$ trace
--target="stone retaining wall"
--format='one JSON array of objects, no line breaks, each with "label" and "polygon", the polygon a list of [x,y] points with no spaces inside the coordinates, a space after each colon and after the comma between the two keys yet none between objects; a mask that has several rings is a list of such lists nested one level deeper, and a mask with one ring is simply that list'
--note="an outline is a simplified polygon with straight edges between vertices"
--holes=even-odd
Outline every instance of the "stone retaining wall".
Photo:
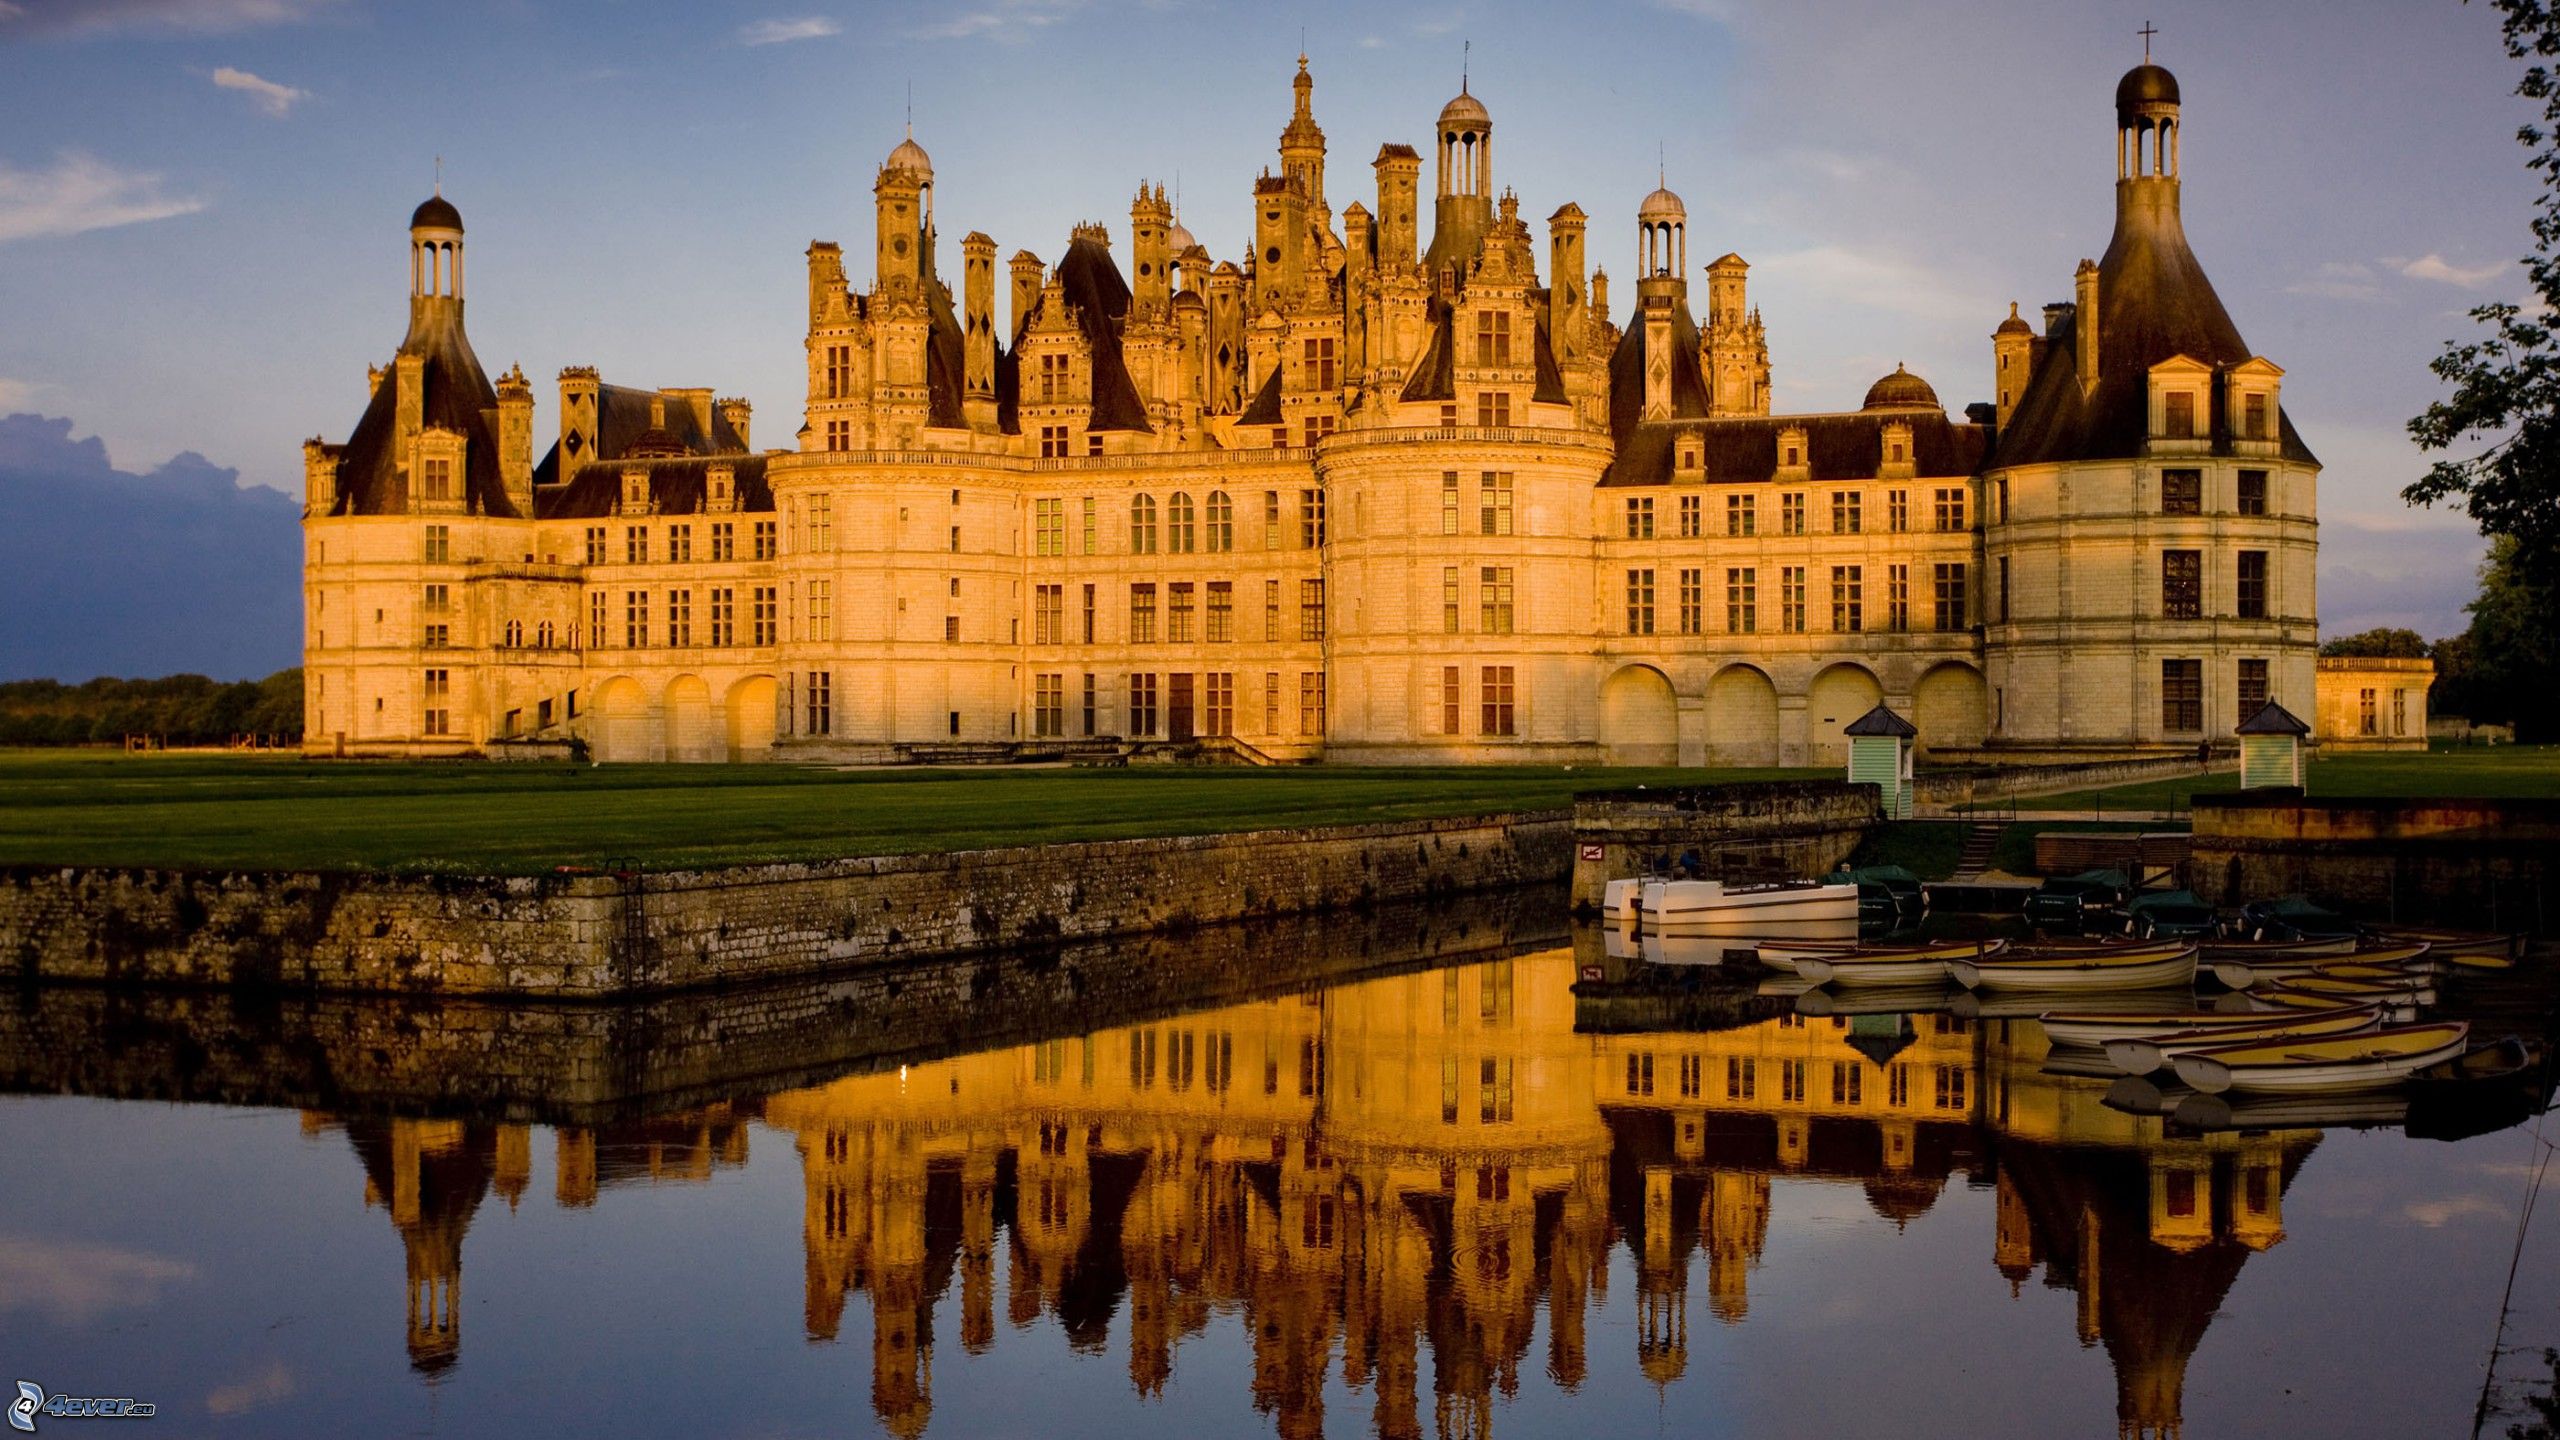
[{"label": "stone retaining wall", "polygon": [[987,952],[1564,880],[1572,853],[1566,816],[1542,814],[1064,845],[657,874],[507,878],[15,868],[0,871],[0,962],[25,980],[232,985],[300,991],[605,999],[824,973],[858,966]]},{"label": "stone retaining wall", "polygon": [[2560,801],[2445,798],[2405,799],[2306,799],[2297,790],[2265,791],[2195,798],[2190,886],[2209,903],[2227,905],[2303,892],[2368,917],[2547,933],[2559,921]]},{"label": "stone retaining wall", "polygon": [[2013,797],[2043,796],[2153,781],[2197,778],[2208,774],[2208,767],[2197,762],[2191,750],[2177,756],[2045,764],[2010,765],[1995,769],[1924,772],[1914,778],[1915,806],[1949,808],[1978,803],[1994,803]]},{"label": "stone retaining wall", "polygon": [[1772,873],[1808,877],[1825,873],[1847,858],[1870,828],[1883,821],[1877,788],[1838,781],[1775,781],[1674,789],[1628,791],[1578,796],[1572,818],[1575,858],[1571,901],[1577,910],[1600,904],[1607,880],[1651,873],[1657,860],[1670,861],[1696,849],[1708,874],[1737,877]]}]

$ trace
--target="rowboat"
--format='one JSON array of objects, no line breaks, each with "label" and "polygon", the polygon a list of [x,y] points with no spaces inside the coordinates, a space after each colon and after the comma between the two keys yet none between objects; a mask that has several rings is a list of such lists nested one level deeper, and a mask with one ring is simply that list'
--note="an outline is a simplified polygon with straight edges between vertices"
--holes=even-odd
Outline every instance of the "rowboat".
[{"label": "rowboat", "polygon": [[[1958,987],[1945,1008],[1959,1018],[1978,1020],[2007,1019],[2035,1019],[2053,1009],[2056,997],[2048,992],[2033,990],[1965,990]],[[2193,993],[2172,988],[2138,989],[2128,988],[2102,991],[2071,991],[2072,1002],[2096,1011],[2168,1015],[2195,1009]]]},{"label": "rowboat", "polygon": [[2099,1050],[2116,1041],[2150,1039],[2219,1030],[2241,1033],[2284,1020],[2261,1012],[2230,1013],[2191,1010],[2149,1011],[2088,1008],[2044,1011],[2038,1018],[2051,1045]]},{"label": "rowboat", "polygon": [[2255,940],[2231,938],[2203,941],[2200,946],[2201,958],[2207,963],[2228,960],[2277,960],[2345,955],[2354,951],[2359,942],[2353,937],[2342,936],[2303,940]]},{"label": "rowboat", "polygon": [[2549,1043],[2540,1037],[2509,1035],[2411,1076],[2409,1084],[2413,1098],[2452,1098],[2502,1086],[2519,1086],[2540,1081],[2548,1071],[2551,1054]]},{"label": "rowboat", "polygon": [[1855,884],[1787,883],[1764,885],[1732,885],[1716,880],[1645,880],[1638,892],[1638,923],[1664,933],[1800,934],[1810,938],[1854,938],[1858,915],[1858,889]]},{"label": "rowboat", "polygon": [[[2001,953],[2009,943],[2003,939],[1893,946],[1836,946],[1790,942],[1763,943],[1756,949],[1760,961],[1771,968],[1804,975],[1818,983],[1867,984],[1905,984],[1944,979],[1945,960]],[[1891,966],[1893,961],[1909,961],[1914,968],[1898,971]],[[1821,967],[1818,973],[1807,966]]]},{"label": "rowboat", "polygon": [[2338,1093],[2264,1094],[2233,1092],[2218,1094],[2184,1093],[2168,1111],[2169,1119],[2182,1128],[2201,1132],[2334,1127],[2374,1127],[2402,1123],[2410,1113],[2412,1099],[2396,1090],[2384,1089]]},{"label": "rowboat", "polygon": [[2240,1001],[2247,1011],[2261,1014],[2328,1010],[2344,1004],[2366,1004],[2379,1008],[2385,1025],[2413,1024],[2421,1015],[2421,1006],[2413,997],[2384,989],[2353,994],[2325,993],[2297,989],[2289,982],[2260,986],[2251,991],[2224,996],[2223,1001]]},{"label": "rowboat", "polygon": [[2392,965],[2417,961],[2428,955],[2430,947],[2425,941],[2383,946],[2361,951],[2350,949],[2332,954],[2295,954],[2239,960],[2215,960],[2210,963],[2211,972],[2221,983],[2234,990],[2244,990],[2272,980],[2281,980],[2314,973],[2326,966],[2351,961],[2367,965]]},{"label": "rowboat", "polygon": [[2111,1109],[2135,1115],[2166,1116],[2174,1112],[2178,1105],[2196,1093],[2170,1076],[2153,1075],[2149,1076],[2122,1076],[2113,1081],[2101,1097],[2101,1103]]},{"label": "rowboat", "polygon": [[2127,1037],[2109,1041],[2103,1046],[2107,1059],[2120,1073],[2147,1074],[2168,1067],[2177,1055],[2224,1045],[2314,1038],[2361,1033],[2378,1029],[2382,1023],[2379,1011],[2368,1006],[2350,1006],[2327,1011],[2269,1016],[2252,1024],[2223,1024],[2163,1035]]},{"label": "rowboat", "polygon": [[2192,985],[2197,953],[2191,944],[2164,949],[2137,949],[2081,955],[2036,956],[1947,962],[1950,975],[1968,989],[2011,989],[2049,991],[2144,989]]},{"label": "rowboat", "polygon": [[2387,926],[2375,929],[2376,936],[2395,942],[2426,941],[2439,954],[2453,963],[2471,968],[2500,969],[2511,967],[2523,948],[2523,935],[2429,927]]},{"label": "rowboat", "polygon": [[1794,974],[1796,958],[1802,954],[1824,955],[1855,952],[1863,947],[1854,940],[1792,939],[1771,938],[1754,948],[1755,959],[1768,968],[1786,974]]},{"label": "rowboat", "polygon": [[2207,1095],[2230,1091],[2291,1093],[2368,1090],[2390,1087],[2420,1070],[2463,1053],[2470,1027],[2464,1022],[2435,1022],[2322,1038],[2232,1044],[2180,1054],[2172,1061],[2179,1079]]},{"label": "rowboat", "polygon": [[1794,1008],[1798,1015],[1820,1017],[1890,1014],[1942,1013],[1949,1009],[1951,1000],[1962,1000],[1964,992],[1954,991],[1941,975],[1936,981],[1910,986],[1882,986],[1838,989],[1812,985],[1798,977],[1791,982],[1805,987],[1795,995]]},{"label": "rowboat", "polygon": [[2432,980],[2421,976],[2400,976],[2389,978],[2347,977],[2317,973],[2285,980],[2280,987],[2296,994],[2330,997],[2335,1004],[2367,1000],[2386,1003],[2429,1005],[2435,1003],[2436,993]]}]

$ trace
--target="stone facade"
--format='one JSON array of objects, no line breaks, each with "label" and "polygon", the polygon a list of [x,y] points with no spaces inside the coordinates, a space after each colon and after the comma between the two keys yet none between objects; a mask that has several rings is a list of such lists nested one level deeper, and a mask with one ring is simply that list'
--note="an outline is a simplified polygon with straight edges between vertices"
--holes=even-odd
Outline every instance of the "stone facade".
[{"label": "stone facade", "polygon": [[2320,657],[2317,662],[2315,734],[2324,750],[2426,750],[2430,734],[2428,696],[2434,677],[2433,660],[2421,658]]},{"label": "stone facade", "polygon": [[1618,322],[1578,204],[1547,216],[1543,258],[1517,196],[1494,185],[1490,109],[1462,92],[1432,125],[1432,231],[1421,230],[1423,152],[1391,142],[1376,153],[1374,202],[1335,209],[1303,61],[1277,170],[1253,182],[1253,253],[1222,261],[1192,240],[1159,184],[1139,187],[1120,258],[1105,226],[1078,224],[1056,265],[967,234],[957,295],[939,272],[936,171],[911,137],[878,170],[870,284],[857,289],[840,244],[807,250],[805,422],[790,449],[754,450],[747,404],[700,389],[641,390],[562,370],[557,443],[535,463],[532,390],[519,370],[487,382],[462,333],[462,220],[440,197],[412,217],[410,332],[347,443],[306,446],[307,747],[318,754],[461,755],[576,737],[604,760],[999,758],[1213,739],[1269,759],[1836,764],[1842,726],[1881,700],[1917,721],[1924,751],[2143,754],[2223,740],[2261,702],[2311,691],[2317,463],[2281,411],[2282,370],[2244,345],[2179,229],[2176,82],[2147,64],[2118,88],[2117,235],[2038,330],[2012,311],[1991,337],[1990,400],[1951,419],[1928,383],[1897,368],[1851,409],[1773,415],[1768,335],[1737,254],[1707,264],[1703,313],[1692,310],[1684,204],[1665,188],[1637,206],[1634,307]]}]

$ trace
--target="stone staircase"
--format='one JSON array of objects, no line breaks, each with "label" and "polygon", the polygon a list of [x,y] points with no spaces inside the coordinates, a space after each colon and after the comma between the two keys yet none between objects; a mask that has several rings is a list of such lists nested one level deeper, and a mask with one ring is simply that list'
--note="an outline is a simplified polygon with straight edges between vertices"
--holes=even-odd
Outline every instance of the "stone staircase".
[{"label": "stone staircase", "polygon": [[1968,827],[1963,847],[1951,878],[1961,880],[1978,877],[1987,870],[2006,824],[2000,823],[1975,823]]}]

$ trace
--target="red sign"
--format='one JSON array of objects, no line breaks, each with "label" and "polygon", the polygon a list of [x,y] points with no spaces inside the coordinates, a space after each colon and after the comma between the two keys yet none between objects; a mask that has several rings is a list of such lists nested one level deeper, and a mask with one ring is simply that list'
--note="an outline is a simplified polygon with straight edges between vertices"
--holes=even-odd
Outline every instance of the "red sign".
[{"label": "red sign", "polygon": [[1579,854],[1581,860],[1587,862],[1599,862],[1603,860],[1605,855],[1604,846],[1597,844],[1585,844],[1580,847]]}]

